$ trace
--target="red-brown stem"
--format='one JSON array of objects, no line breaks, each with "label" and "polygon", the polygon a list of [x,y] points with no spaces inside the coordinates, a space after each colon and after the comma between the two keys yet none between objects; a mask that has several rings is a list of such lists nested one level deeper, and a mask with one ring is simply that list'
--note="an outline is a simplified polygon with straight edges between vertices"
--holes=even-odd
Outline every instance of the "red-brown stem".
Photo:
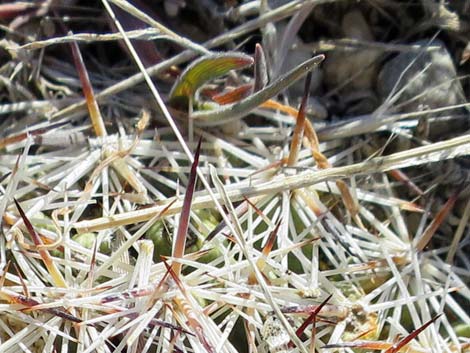
[{"label": "red-brown stem", "polygon": [[309,72],[306,77],[305,84],[304,93],[298,113],[296,121],[296,125],[294,131],[290,149],[289,157],[287,162],[288,166],[293,166],[297,161],[304,134],[305,122],[305,112],[308,101],[311,82],[312,74],[313,73]]},{"label": "red-brown stem", "polygon": [[383,353],[394,353],[398,352],[401,348],[412,340],[416,337],[430,325],[439,318],[442,314],[439,314],[427,322],[417,329],[413,331],[407,336],[398,342],[398,343],[394,344]]},{"label": "red-brown stem", "polygon": [[[74,62],[82,85],[83,93],[85,97],[90,117],[96,136],[106,136],[107,134],[97,101],[96,101],[93,89],[80,51],[77,42],[71,42],[71,45]],[[69,36],[73,33],[69,32]]]},{"label": "red-brown stem", "polygon": [[451,211],[462,189],[460,189],[450,197],[444,205],[438,212],[435,217],[429,225],[425,230],[423,234],[420,238],[416,245],[416,249],[421,252],[427,245],[436,231],[445,219],[450,211]]},{"label": "red-brown stem", "polygon": [[[184,255],[187,233],[189,225],[190,212],[191,208],[192,200],[196,182],[197,172],[196,174],[199,159],[202,137],[199,140],[191,168],[188,184],[185,195],[176,237],[173,255],[174,258],[182,258]],[[180,274],[182,266],[180,262],[176,262],[172,264],[172,268],[178,278]]]}]

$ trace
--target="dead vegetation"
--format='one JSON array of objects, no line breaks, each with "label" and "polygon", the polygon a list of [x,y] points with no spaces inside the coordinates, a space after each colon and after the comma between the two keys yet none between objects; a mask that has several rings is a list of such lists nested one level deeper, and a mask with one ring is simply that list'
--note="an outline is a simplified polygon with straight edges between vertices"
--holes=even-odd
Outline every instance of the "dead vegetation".
[{"label": "dead vegetation", "polygon": [[470,350],[469,159],[470,147],[468,97],[470,2],[369,0],[363,2],[324,0],[282,1],[163,0],[147,1],[104,0],[100,1],[45,1],[0,3],[0,72],[1,100],[0,209],[2,217],[0,244],[0,352],[225,352],[294,353],[372,350],[395,352],[464,352]]}]

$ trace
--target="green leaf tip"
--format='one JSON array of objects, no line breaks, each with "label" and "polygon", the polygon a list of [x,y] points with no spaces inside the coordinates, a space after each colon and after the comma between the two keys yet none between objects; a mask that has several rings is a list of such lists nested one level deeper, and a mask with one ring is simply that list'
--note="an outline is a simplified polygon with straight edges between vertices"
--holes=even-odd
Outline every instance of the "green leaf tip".
[{"label": "green leaf tip", "polygon": [[218,77],[225,75],[231,70],[244,68],[252,65],[254,61],[252,57],[239,52],[230,52],[204,56],[195,61],[186,68],[174,85],[170,93],[169,100],[171,105],[183,106],[188,104],[190,99],[203,84]]},{"label": "green leaf tip", "polygon": [[254,109],[266,101],[275,96],[295,82],[302,78],[319,65],[324,59],[325,55],[318,55],[304,62],[278,78],[267,86],[242,100],[232,104],[228,104],[216,109],[205,111],[198,111],[192,114],[191,116],[199,127],[213,126],[220,125],[232,120],[242,118],[250,113]]}]

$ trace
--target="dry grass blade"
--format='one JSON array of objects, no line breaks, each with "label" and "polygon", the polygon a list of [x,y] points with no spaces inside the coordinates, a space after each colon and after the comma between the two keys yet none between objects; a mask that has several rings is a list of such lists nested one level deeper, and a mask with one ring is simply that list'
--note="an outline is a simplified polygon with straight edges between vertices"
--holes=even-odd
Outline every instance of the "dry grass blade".
[{"label": "dry grass blade", "polygon": [[0,139],[0,148],[4,148],[9,145],[12,144],[17,143],[24,140],[29,136],[37,136],[45,133],[51,131],[51,130],[62,126],[66,124],[67,123],[62,122],[58,123],[49,125],[47,128],[41,128],[30,130],[29,131],[12,136],[10,136],[6,138]]},{"label": "dry grass blade", "polygon": [[274,67],[272,71],[275,76],[279,75],[284,63],[286,61],[288,52],[292,45],[295,41],[297,34],[305,20],[307,19],[315,5],[314,3],[309,3],[311,4],[306,4],[303,8],[292,16],[282,34],[282,36],[276,46],[275,51],[276,59],[274,63]]},{"label": "dry grass blade", "polygon": [[[22,49],[27,50],[36,50],[48,47],[53,45],[71,43],[75,42],[80,43],[90,43],[112,41],[120,40],[124,37],[119,33],[98,34],[96,33],[76,33],[61,37],[57,37],[45,40],[40,40],[25,44],[17,48],[9,48],[12,50],[18,50]],[[125,32],[127,36],[132,39],[147,40],[154,40],[163,39],[170,40],[173,38],[166,35],[162,35],[160,31],[152,28],[147,28],[145,29],[133,30]]]},{"label": "dry grass blade", "polygon": [[136,17],[143,22],[149,24],[149,25],[172,38],[176,42],[179,44],[204,54],[208,53],[207,49],[179,35],[151,17],[127,1],[119,0],[111,0],[112,3],[126,11],[126,13]]},{"label": "dry grass blade", "polygon": [[454,257],[459,246],[459,243],[465,230],[467,224],[470,218],[470,201],[467,201],[463,214],[455,233],[447,256],[446,261],[448,264],[452,264],[453,260],[454,262]]},{"label": "dry grass blade", "polygon": [[326,127],[318,130],[318,137],[323,141],[341,138],[346,138],[362,134],[376,131],[380,128],[401,120],[426,116],[433,114],[438,114],[454,110],[460,108],[464,108],[468,109],[470,107],[470,103],[459,104],[422,111],[417,111],[408,113],[394,114],[386,114],[383,112],[378,112],[363,116],[347,119],[344,121],[330,124]]}]

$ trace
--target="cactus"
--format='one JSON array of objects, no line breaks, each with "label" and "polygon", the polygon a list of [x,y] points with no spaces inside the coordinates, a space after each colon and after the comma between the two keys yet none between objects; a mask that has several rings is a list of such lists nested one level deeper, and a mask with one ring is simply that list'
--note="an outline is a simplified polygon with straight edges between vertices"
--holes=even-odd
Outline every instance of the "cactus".
[{"label": "cactus", "polygon": [[[10,62],[1,66],[0,81],[11,102],[1,104],[0,209],[2,217],[0,244],[0,352],[83,352],[308,353],[318,351],[382,351],[386,353],[468,352],[469,323],[468,305],[470,272],[466,252],[470,207],[465,173],[448,177],[443,159],[461,161],[469,153],[470,136],[442,137],[437,143],[412,135],[422,111],[402,116],[387,113],[396,98],[392,98],[371,115],[361,115],[352,120],[330,118],[321,123],[312,118],[310,106],[319,85],[312,73],[319,69],[325,55],[312,56],[310,47],[305,59],[284,70],[284,55],[292,50],[304,50],[310,45],[294,38],[303,21],[326,16],[316,12],[359,5],[320,4],[317,0],[218,2],[235,8],[224,14],[230,23],[245,15],[253,19],[202,46],[172,31],[127,1],[104,1],[93,5],[93,15],[102,9],[118,32],[98,35],[82,31],[98,24],[75,22],[69,11],[83,11],[82,7],[48,7],[48,2],[0,4],[1,22],[15,14],[1,45]],[[23,33],[22,21],[60,21],[64,15],[81,31],[36,42],[44,33]],[[107,64],[108,52],[100,41],[120,41],[137,65],[121,60]],[[384,49],[385,44],[372,41],[335,40],[316,44],[314,49],[365,46]],[[181,20],[199,13],[214,1],[180,2]],[[378,26],[397,8],[378,1],[387,9],[371,16]],[[177,44],[157,58],[146,57],[168,40]],[[129,20],[117,8],[151,27],[132,31]],[[291,97],[287,88],[305,80],[303,97]],[[403,151],[390,151],[389,143],[399,134]],[[52,57],[62,50],[70,50],[73,63],[66,55],[60,63]],[[291,19],[282,35],[272,32],[286,18]],[[390,49],[412,51],[428,49],[394,44]],[[332,90],[324,98],[330,101],[349,86]],[[328,27],[336,19],[334,14],[318,27]],[[139,68],[135,75],[118,82],[121,76]],[[142,56],[138,40],[150,45]],[[325,106],[333,116],[342,107]],[[347,99],[352,100],[364,94],[358,90]],[[136,84],[145,81],[149,91]],[[263,44],[252,45],[261,35]]]}]

